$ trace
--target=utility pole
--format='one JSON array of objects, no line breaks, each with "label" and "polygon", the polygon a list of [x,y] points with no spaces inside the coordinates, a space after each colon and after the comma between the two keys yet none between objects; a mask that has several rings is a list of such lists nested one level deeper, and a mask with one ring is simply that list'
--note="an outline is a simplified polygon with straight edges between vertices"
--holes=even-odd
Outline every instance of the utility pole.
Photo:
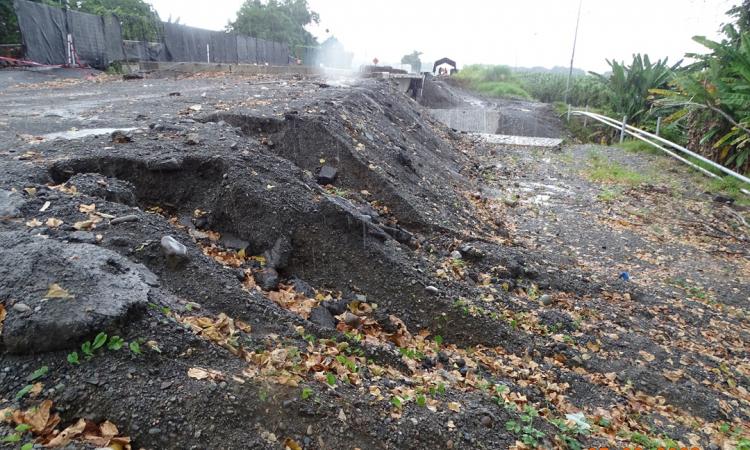
[{"label": "utility pole", "polygon": [[579,0],[579,3],[577,17],[575,30],[573,46],[570,64],[569,71],[566,83],[566,87],[564,95],[564,103],[567,104],[568,102],[568,97],[574,61],[575,52],[577,40],[577,36],[579,27],[581,10],[583,0]]}]

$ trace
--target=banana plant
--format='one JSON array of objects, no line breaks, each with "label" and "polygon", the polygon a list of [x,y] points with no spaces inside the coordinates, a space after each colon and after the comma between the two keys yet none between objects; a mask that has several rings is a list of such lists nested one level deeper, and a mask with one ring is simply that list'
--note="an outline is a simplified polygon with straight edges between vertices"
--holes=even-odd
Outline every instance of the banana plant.
[{"label": "banana plant", "polygon": [[700,115],[704,122],[708,121],[717,122],[717,126],[712,126],[704,134],[700,144],[711,143],[719,162],[739,169],[746,168],[750,162],[750,32],[739,33],[731,26],[725,31],[730,39],[722,42],[716,42],[697,35],[694,40],[709,49],[711,53],[704,55],[692,55],[698,60],[688,71],[678,74],[673,80],[671,89],[650,89],[651,93],[661,97],[655,102],[662,108],[670,108],[674,111],[665,122],[673,122],[687,117]]},{"label": "banana plant", "polygon": [[645,119],[646,114],[650,108],[649,90],[666,87],[674,72],[680,65],[682,60],[669,67],[667,58],[652,63],[648,55],[634,54],[632,63],[628,64],[614,60],[607,60],[612,72],[607,76],[591,72],[609,87],[609,104],[612,112],[618,116],[626,116],[629,123],[638,124]]}]

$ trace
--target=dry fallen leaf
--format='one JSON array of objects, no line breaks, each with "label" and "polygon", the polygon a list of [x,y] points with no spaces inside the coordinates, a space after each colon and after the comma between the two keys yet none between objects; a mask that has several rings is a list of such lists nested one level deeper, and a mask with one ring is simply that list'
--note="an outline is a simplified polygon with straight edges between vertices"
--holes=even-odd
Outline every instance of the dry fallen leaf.
[{"label": "dry fallen leaf", "polygon": [[76,297],[69,293],[66,289],[62,288],[59,284],[54,283],[49,286],[49,288],[47,293],[44,298],[52,298],[71,299]]},{"label": "dry fallen leaf", "polygon": [[51,228],[56,228],[63,224],[63,221],[59,219],[51,217],[46,220],[45,225]]},{"label": "dry fallen leaf", "polygon": [[213,380],[218,379],[223,379],[223,374],[218,371],[210,369],[205,369],[198,367],[194,367],[189,369],[188,370],[188,376],[198,380],[209,379]]},{"label": "dry fallen leaf", "polygon": [[455,412],[460,412],[461,406],[459,403],[455,402],[449,402],[447,405],[448,409]]},{"label": "dry fallen leaf", "polygon": [[642,350],[638,352],[640,353],[639,354],[645,361],[650,362],[654,360],[655,358],[655,356],[654,355],[649,353]]},{"label": "dry fallen leaf", "polygon": [[36,398],[41,393],[43,389],[43,384],[40,382],[36,382],[33,386],[29,393],[32,398]]},{"label": "dry fallen leaf", "polygon": [[26,226],[27,226],[31,228],[38,227],[42,225],[42,222],[38,220],[35,218],[32,219],[26,222]]},{"label": "dry fallen leaf", "polygon": [[86,427],[86,423],[84,419],[79,419],[75,424],[68,427],[61,432],[51,440],[47,444],[48,447],[61,447],[69,444],[72,440],[81,435]]},{"label": "dry fallen leaf", "polygon": [[0,303],[0,336],[2,336],[3,324],[4,321],[7,313],[4,305]]},{"label": "dry fallen leaf", "polygon": [[674,382],[678,381],[683,376],[684,372],[683,370],[679,369],[671,371],[667,370],[666,369],[663,373],[664,376],[668,379]]},{"label": "dry fallen leaf", "polygon": [[94,224],[94,221],[90,219],[82,221],[81,221],[74,223],[73,227],[77,230],[81,231],[82,230],[88,230],[92,228]]},{"label": "dry fallen leaf", "polygon": [[284,441],[284,447],[285,449],[294,450],[302,450],[302,447],[295,441],[290,438],[286,438]]},{"label": "dry fallen leaf", "polygon": [[24,418],[23,422],[31,426],[33,432],[40,434],[47,428],[50,421],[51,415],[50,411],[52,406],[52,400],[44,400],[38,407],[30,409],[23,414]]},{"label": "dry fallen leaf", "polygon": [[95,203],[93,203],[89,205],[83,204],[79,205],[79,211],[82,213],[91,214],[89,213],[94,213],[96,209],[96,207]]}]

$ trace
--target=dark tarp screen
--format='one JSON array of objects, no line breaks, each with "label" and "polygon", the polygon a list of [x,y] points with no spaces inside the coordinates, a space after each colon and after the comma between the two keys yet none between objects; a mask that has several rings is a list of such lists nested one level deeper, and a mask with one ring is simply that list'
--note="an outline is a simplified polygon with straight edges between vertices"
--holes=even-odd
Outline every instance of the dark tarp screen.
[{"label": "dark tarp screen", "polygon": [[77,57],[76,62],[94,67],[104,67],[108,64],[104,32],[103,20],[101,16],[77,12],[78,11],[68,11],[68,30],[73,38],[74,47]]},{"label": "dark tarp screen", "polygon": [[258,62],[257,55],[257,43],[255,38],[250,37],[242,35],[237,35],[238,59],[240,63],[252,64],[256,64]]},{"label": "dark tarp screen", "polygon": [[263,64],[270,63],[270,59],[272,47],[269,45],[269,41],[260,38],[256,38],[257,48],[257,56],[259,64]]},{"label": "dark tarp screen", "polygon": [[18,18],[27,58],[43,64],[67,64],[66,38],[68,33],[72,35],[74,49],[78,57],[78,62],[102,68],[114,61],[123,60],[193,62],[237,63],[285,65],[289,64],[289,48],[286,44],[222,32],[217,32],[171,23],[163,23],[163,42],[123,41],[120,21],[113,15],[101,16],[53,7],[24,0],[15,0],[14,4]]},{"label": "dark tarp screen", "polygon": [[67,60],[66,43],[67,29],[65,15],[62,9],[52,7],[23,0],[15,0],[14,5],[25,50],[26,58],[42,64],[65,64]]},{"label": "dark tarp screen", "polygon": [[129,61],[168,61],[165,49],[163,44],[158,42],[150,42],[126,40],[123,43],[125,54],[125,58]]},{"label": "dark tarp screen", "polygon": [[238,44],[236,35],[222,32],[214,32],[211,34],[210,45],[210,58],[211,62],[220,63],[238,63]]},{"label": "dark tarp screen", "polygon": [[103,27],[105,40],[107,59],[108,63],[125,59],[124,47],[123,43],[121,26],[119,21],[114,15],[105,15],[103,18]]},{"label": "dark tarp screen", "polygon": [[99,68],[106,67],[110,62],[123,59],[124,54],[119,21],[112,15],[102,16],[62,9],[24,0],[16,0],[14,5],[18,19],[27,59],[44,64],[67,64],[66,42],[68,33],[72,35],[73,47],[77,56],[77,62]]},{"label": "dark tarp screen", "polygon": [[211,39],[211,31],[170,23],[164,23],[164,43],[169,57],[171,61],[191,62],[207,62],[207,47],[210,43]]}]

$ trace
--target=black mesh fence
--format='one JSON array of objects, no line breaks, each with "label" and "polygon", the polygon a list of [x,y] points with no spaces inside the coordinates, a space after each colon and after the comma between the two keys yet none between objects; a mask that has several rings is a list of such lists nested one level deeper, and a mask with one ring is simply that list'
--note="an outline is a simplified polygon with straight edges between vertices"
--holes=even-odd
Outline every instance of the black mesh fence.
[{"label": "black mesh fence", "polygon": [[124,59],[120,22],[113,16],[101,16],[57,8],[23,0],[16,0],[14,4],[22,36],[26,57],[31,60],[44,64],[63,64],[68,63],[67,35],[70,34],[74,45],[72,55],[78,63],[85,64],[95,67],[106,67],[110,62]]},{"label": "black mesh fence", "polygon": [[164,44],[160,42],[152,42],[140,41],[124,40],[123,44],[125,55],[125,59],[129,61],[153,61],[157,62],[164,61],[169,61]]},{"label": "black mesh fence", "polygon": [[16,0],[14,4],[22,37],[26,58],[42,64],[65,64],[67,60],[66,41],[67,37],[67,26],[64,11],[58,8],[54,8],[44,5],[23,0]]},{"label": "black mesh fence", "polygon": [[292,59],[289,47],[282,43],[230,33],[213,31],[172,23],[166,23],[135,17],[98,16],[71,10],[65,10],[25,0],[15,0],[14,5],[18,18],[27,59],[46,64],[64,64],[68,62],[67,35],[71,35],[76,62],[96,67],[105,67],[113,61],[156,61],[197,62],[287,65]]}]

